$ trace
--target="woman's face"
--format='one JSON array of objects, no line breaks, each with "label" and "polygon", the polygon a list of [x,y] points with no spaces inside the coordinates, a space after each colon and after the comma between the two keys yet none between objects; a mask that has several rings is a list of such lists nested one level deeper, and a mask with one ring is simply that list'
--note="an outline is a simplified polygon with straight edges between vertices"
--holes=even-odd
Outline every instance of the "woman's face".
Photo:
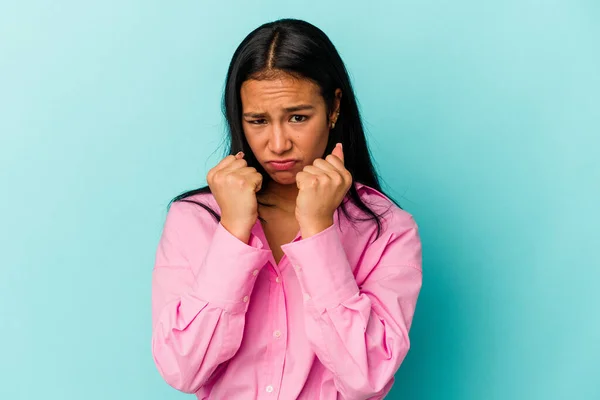
[{"label": "woman's face", "polygon": [[245,136],[253,153],[261,165],[274,181],[282,185],[295,184],[295,176],[306,166],[312,164],[315,159],[323,156],[328,140],[330,126],[329,119],[335,120],[341,96],[341,89],[336,89],[336,99],[331,115],[327,115],[326,105],[317,85],[307,79],[298,79],[286,74],[282,74],[274,79],[256,80],[247,80],[241,85],[242,115],[242,124]]}]

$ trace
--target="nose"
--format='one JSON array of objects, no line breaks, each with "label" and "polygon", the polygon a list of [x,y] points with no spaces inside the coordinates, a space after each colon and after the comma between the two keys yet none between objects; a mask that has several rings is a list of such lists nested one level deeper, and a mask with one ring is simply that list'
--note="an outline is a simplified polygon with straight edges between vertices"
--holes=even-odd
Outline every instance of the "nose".
[{"label": "nose", "polygon": [[268,146],[269,150],[275,154],[281,155],[288,151],[292,148],[292,142],[289,138],[281,124],[276,123],[271,125],[272,129],[269,135],[269,141]]}]

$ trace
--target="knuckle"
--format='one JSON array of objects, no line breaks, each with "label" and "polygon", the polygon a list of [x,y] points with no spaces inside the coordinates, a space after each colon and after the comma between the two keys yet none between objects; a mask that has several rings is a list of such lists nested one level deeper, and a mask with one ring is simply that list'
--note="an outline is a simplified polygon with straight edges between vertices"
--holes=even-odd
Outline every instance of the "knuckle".
[{"label": "knuckle", "polygon": [[224,177],[224,181],[228,184],[235,184],[237,180],[237,177],[233,174],[229,174]]}]

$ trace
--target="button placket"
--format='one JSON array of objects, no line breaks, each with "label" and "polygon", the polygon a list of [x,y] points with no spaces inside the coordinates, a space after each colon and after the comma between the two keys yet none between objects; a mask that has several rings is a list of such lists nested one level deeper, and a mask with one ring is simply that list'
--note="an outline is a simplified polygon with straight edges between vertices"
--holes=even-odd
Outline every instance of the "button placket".
[{"label": "button placket", "polygon": [[[273,303],[274,314],[272,329],[272,338],[269,344],[272,350],[273,358],[272,357],[273,367],[270,383],[276,387],[281,386],[283,375],[283,371],[285,363],[287,346],[287,323],[286,296],[285,287],[281,283],[281,274],[272,285]],[[275,393],[280,389],[274,389]]]},{"label": "button placket", "polygon": [[[275,333],[280,327],[281,300],[282,292],[282,287],[279,276],[280,273],[272,263],[269,279],[269,296],[268,315],[273,315],[275,318],[269,318],[268,327],[272,335],[268,342],[266,352],[266,367],[264,371],[265,382],[263,381],[267,386],[264,387],[265,392],[276,397],[277,389],[276,391],[277,384],[280,384],[280,379],[277,378],[281,375],[279,358],[282,354],[275,337]],[[276,278],[272,279],[275,274]]]}]

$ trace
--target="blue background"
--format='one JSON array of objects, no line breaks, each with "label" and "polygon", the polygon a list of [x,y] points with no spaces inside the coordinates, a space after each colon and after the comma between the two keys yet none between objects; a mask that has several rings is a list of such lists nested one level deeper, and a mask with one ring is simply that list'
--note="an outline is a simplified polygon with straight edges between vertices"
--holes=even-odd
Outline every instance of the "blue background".
[{"label": "blue background", "polygon": [[97,1],[3,1],[0,6],[0,225],[0,399],[191,399],[165,385],[154,367],[150,351],[150,282],[155,250],[169,199],[183,190],[203,185],[206,173],[220,158],[224,126],[220,111],[221,91],[231,54],[245,35],[261,23],[288,16],[309,20],[324,30],[336,44],[351,73],[375,158],[387,189],[419,222],[424,246],[424,284],[412,330],[412,348],[398,375],[391,399],[600,399],[599,247],[600,147],[600,1],[369,1],[251,1]]}]

